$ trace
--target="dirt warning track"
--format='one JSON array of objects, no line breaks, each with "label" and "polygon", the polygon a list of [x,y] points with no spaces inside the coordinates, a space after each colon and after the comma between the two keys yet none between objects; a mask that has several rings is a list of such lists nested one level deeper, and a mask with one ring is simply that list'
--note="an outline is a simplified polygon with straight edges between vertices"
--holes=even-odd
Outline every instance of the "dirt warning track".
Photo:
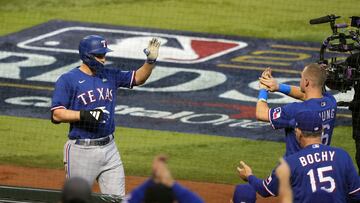
[{"label": "dirt warning track", "polygon": [[[7,165],[0,165],[0,184],[2,185],[19,186],[36,188],[53,189],[61,189],[63,185],[65,179],[64,171],[59,169],[32,168]],[[183,180],[179,180],[178,182],[183,185],[200,195],[207,203],[228,203],[233,193],[234,185],[199,182]],[[146,177],[128,176],[126,178],[126,189],[127,193],[139,185],[147,179]],[[258,197],[257,203],[275,203],[277,199],[275,198],[271,198],[265,199]],[[96,183],[93,188],[93,192],[99,192],[99,188]]]}]

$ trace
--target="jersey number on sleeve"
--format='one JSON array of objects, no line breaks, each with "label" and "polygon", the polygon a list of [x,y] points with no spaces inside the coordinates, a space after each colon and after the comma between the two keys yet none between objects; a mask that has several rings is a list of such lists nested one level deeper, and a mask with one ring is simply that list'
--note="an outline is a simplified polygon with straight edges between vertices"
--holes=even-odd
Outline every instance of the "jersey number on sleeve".
[{"label": "jersey number on sleeve", "polygon": [[327,182],[331,185],[328,187],[323,186],[319,188],[330,193],[334,191],[336,187],[334,179],[330,176],[324,176],[324,172],[331,171],[333,170],[332,166],[325,166],[327,167],[322,167],[317,169],[318,181],[318,183],[315,179],[315,175],[316,171],[313,170],[315,169],[308,170],[310,171],[306,174],[309,176],[312,190],[313,193],[317,191],[317,184],[320,183],[325,183]]}]

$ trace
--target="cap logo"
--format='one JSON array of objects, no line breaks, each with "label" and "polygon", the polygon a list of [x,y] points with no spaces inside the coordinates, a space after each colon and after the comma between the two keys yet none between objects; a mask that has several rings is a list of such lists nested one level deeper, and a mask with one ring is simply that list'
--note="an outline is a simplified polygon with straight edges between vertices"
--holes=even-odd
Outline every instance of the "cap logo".
[{"label": "cap logo", "polygon": [[319,148],[320,147],[319,144],[314,144],[313,143],[312,148]]},{"label": "cap logo", "polygon": [[107,44],[106,40],[102,40],[101,43],[102,43],[104,48],[108,47],[107,46]]}]

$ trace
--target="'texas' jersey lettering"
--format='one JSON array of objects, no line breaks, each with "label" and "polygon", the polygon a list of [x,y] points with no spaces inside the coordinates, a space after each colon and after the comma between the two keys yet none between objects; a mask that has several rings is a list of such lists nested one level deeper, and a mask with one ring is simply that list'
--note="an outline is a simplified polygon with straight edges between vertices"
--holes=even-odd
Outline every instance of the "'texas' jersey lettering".
[{"label": "'texas' jersey lettering", "polygon": [[101,109],[104,113],[103,121],[96,128],[92,126],[84,125],[80,122],[70,123],[70,127],[69,138],[72,139],[87,139],[85,138],[94,139],[104,137],[114,132],[115,127],[114,118],[114,111],[116,99],[116,89],[120,87],[132,88],[134,81],[135,71],[122,71],[118,69],[103,68],[102,72],[102,76],[91,76],[84,73],[78,68],[75,68],[60,76],[55,85],[55,89],[53,93],[52,106],[51,110],[55,110],[61,108],[75,110],[75,111]]},{"label": "'texas' jersey lettering", "polygon": [[96,91],[92,90],[79,94],[77,97],[83,105],[87,105],[88,103],[92,103],[98,101],[113,101],[113,93],[112,95],[113,90],[108,88],[96,88]]}]

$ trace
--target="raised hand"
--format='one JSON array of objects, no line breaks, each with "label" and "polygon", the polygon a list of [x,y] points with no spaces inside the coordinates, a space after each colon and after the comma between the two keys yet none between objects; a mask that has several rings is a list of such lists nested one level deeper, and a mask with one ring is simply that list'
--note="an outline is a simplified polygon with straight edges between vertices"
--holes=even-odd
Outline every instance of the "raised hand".
[{"label": "raised hand", "polygon": [[245,181],[248,181],[248,177],[251,175],[254,175],[252,174],[252,170],[245,162],[241,161],[240,161],[240,165],[237,168],[238,174],[241,179]]},{"label": "raised hand", "polygon": [[266,87],[263,89],[266,89],[272,92],[274,92],[278,90],[279,89],[279,85],[277,81],[274,77],[266,78],[261,77],[260,79],[259,77],[259,85],[263,86],[261,87]]},{"label": "raised hand", "polygon": [[153,38],[153,39],[149,41],[148,47],[145,49],[144,50],[145,55],[146,53],[147,58],[146,62],[150,64],[151,64],[155,63],[158,56],[159,49],[160,45],[160,43],[157,38]]}]

